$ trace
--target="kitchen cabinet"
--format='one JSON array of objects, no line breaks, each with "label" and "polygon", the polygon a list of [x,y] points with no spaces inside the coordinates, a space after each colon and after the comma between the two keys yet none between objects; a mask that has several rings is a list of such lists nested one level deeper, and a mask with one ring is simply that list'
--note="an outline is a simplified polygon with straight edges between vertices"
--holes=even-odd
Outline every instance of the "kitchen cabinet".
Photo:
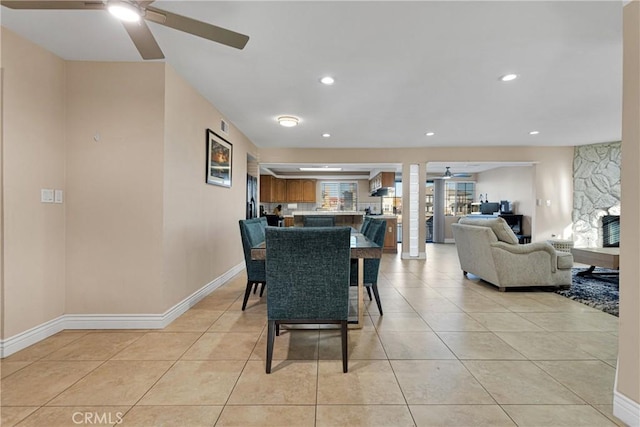
[{"label": "kitchen cabinet", "polygon": [[391,188],[395,187],[395,172],[380,172],[369,181],[370,189],[370,193],[373,193],[378,190],[382,188]]},{"label": "kitchen cabinet", "polygon": [[293,227],[294,225],[294,220],[293,216],[287,217],[289,216],[285,217],[284,218],[284,226],[287,227]]},{"label": "kitchen cabinet", "polygon": [[387,217],[383,217],[386,221],[386,226],[385,237],[383,247],[383,252],[388,253],[397,253],[397,217]]},{"label": "kitchen cabinet", "polygon": [[316,203],[316,180],[312,179],[281,179],[268,175],[260,175],[260,199],[261,203],[296,203],[300,202],[307,203]]},{"label": "kitchen cabinet", "polygon": [[310,179],[301,179],[302,185],[302,198],[301,202],[310,203],[316,203],[316,180]]},{"label": "kitchen cabinet", "polygon": [[275,184],[275,200],[272,201],[275,202],[287,202],[287,187],[286,189],[287,184],[287,180],[281,179],[276,179]]},{"label": "kitchen cabinet", "polygon": [[295,179],[286,180],[286,191],[287,197],[286,202],[298,202],[302,201],[302,186],[301,180]]},{"label": "kitchen cabinet", "polygon": [[268,175],[260,175],[260,203],[270,203],[274,202],[275,194],[275,181],[278,178]]}]

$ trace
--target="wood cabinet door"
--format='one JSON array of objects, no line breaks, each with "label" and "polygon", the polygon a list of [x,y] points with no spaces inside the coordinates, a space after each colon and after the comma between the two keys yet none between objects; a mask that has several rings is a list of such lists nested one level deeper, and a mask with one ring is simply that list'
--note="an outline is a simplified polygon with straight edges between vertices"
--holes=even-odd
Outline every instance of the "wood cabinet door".
[{"label": "wood cabinet door", "polygon": [[287,201],[287,197],[286,180],[282,179],[275,179],[274,177],[275,183],[275,200],[272,201],[275,202],[285,202]]},{"label": "wood cabinet door", "polygon": [[302,197],[301,201],[308,203],[316,203],[316,181],[314,180],[306,179],[302,181]]},{"label": "wood cabinet door", "polygon": [[260,203],[273,203],[273,195],[272,191],[273,187],[273,177],[268,175],[260,175]]},{"label": "wood cabinet door", "polygon": [[301,180],[295,179],[286,180],[287,202],[302,202],[302,185]]},{"label": "wood cabinet door", "polygon": [[397,219],[387,219],[383,249],[384,252],[388,252],[397,253]]}]

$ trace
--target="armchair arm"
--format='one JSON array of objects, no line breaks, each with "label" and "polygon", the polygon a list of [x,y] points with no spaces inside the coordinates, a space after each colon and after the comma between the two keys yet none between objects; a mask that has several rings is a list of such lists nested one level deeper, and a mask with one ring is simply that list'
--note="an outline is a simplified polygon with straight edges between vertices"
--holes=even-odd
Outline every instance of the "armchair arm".
[{"label": "armchair arm", "polygon": [[551,260],[551,272],[556,272],[557,266],[557,256],[555,248],[550,244],[546,242],[538,242],[526,244],[512,244],[499,241],[490,243],[491,247],[495,247],[514,254],[527,254],[538,251],[543,251],[549,253]]}]

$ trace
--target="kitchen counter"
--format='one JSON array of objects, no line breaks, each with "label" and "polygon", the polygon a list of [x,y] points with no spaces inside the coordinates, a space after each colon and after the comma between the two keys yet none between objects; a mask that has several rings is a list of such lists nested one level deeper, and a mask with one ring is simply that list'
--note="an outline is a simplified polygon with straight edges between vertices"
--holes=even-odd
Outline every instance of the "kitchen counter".
[{"label": "kitchen counter", "polygon": [[336,219],[336,226],[350,226],[359,229],[363,221],[364,213],[356,211],[293,211],[293,222],[294,226],[303,226],[304,218],[306,216],[334,216]]}]

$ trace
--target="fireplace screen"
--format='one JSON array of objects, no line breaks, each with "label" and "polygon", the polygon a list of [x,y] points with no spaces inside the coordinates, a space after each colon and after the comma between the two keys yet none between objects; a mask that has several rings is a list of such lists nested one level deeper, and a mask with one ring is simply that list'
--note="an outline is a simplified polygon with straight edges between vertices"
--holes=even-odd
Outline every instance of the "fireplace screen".
[{"label": "fireplace screen", "polygon": [[602,225],[603,247],[619,247],[620,235],[620,229],[619,216],[615,215],[608,215],[603,217],[602,218]]}]

